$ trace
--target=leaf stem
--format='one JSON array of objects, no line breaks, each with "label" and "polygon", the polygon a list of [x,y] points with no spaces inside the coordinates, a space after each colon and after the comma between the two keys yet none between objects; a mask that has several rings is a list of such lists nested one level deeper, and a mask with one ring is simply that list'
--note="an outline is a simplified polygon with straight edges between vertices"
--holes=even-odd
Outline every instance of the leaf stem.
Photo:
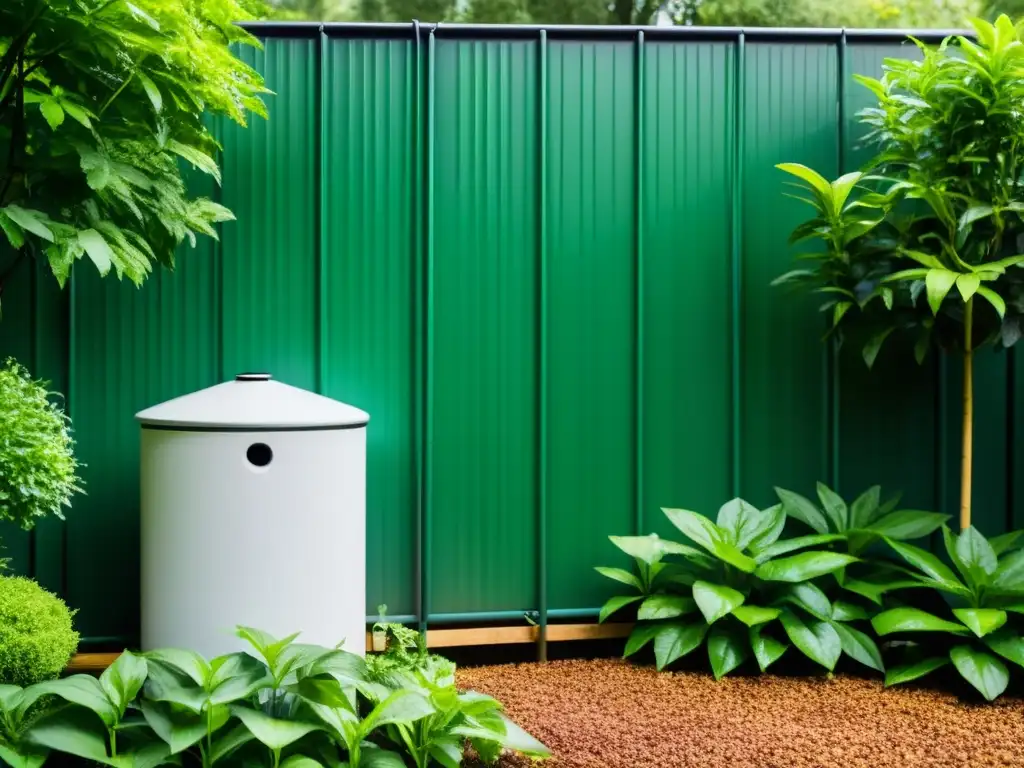
[{"label": "leaf stem", "polygon": [[973,296],[965,302],[964,327],[964,371],[962,425],[961,486],[960,519],[961,530],[966,530],[971,524],[972,466],[973,450],[973,301]]}]

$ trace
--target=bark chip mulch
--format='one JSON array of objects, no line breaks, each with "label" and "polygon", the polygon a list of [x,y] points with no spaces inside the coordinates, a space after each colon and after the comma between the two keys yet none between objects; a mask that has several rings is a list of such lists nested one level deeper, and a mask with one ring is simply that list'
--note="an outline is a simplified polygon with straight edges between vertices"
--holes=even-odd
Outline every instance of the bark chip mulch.
[{"label": "bark chip mulch", "polygon": [[[881,682],[838,676],[831,680],[781,677],[730,677],[717,682],[708,674],[662,673],[615,659],[459,668],[459,684],[497,697],[513,719],[554,750],[548,768],[982,768],[993,766],[1024,766],[1024,700],[1006,697],[988,705],[960,702],[955,696],[939,691],[911,688],[884,689]],[[532,762],[521,757],[505,757],[500,768],[519,768]]]}]

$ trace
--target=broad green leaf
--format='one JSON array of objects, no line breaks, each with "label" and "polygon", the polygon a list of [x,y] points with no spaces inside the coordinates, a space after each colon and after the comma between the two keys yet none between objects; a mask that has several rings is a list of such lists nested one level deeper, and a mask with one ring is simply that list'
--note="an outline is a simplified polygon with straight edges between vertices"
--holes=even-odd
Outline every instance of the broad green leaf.
[{"label": "broad green leaf", "polygon": [[994,212],[994,208],[989,205],[976,205],[967,209],[960,219],[958,226],[962,229],[967,227],[979,220],[991,216]]},{"label": "broad green leaf", "polygon": [[837,215],[841,213],[851,192],[864,175],[860,172],[850,172],[839,177],[831,183],[831,196],[833,208],[833,213]]},{"label": "broad green leaf", "polygon": [[46,216],[37,210],[23,208],[14,204],[10,204],[1,210],[13,221],[23,229],[49,242],[55,241],[53,233],[46,223]]},{"label": "broad green leaf", "polygon": [[[293,754],[279,763],[280,768],[323,768],[322,764],[312,758],[299,754]],[[404,767],[404,762],[399,761],[398,766]],[[362,764],[366,765],[365,759]]]},{"label": "broad green leaf", "polygon": [[845,622],[859,620],[867,620],[869,616],[866,610],[861,606],[843,601],[835,601],[832,606],[832,618],[836,621]]},{"label": "broad green leaf", "polygon": [[660,539],[652,534],[648,536],[608,536],[609,540],[619,549],[634,558],[648,565],[660,560],[663,555]]},{"label": "broad green leaf", "polygon": [[693,598],[708,624],[712,624],[743,604],[745,598],[743,594],[736,590],[726,586],[699,581],[693,584]]},{"label": "broad green leaf", "polygon": [[958,608],[953,610],[954,615],[979,637],[987,635],[1003,626],[1007,620],[1006,611],[994,609]]},{"label": "broad green leaf", "polygon": [[211,752],[211,762],[215,763],[230,756],[238,749],[254,739],[253,735],[244,724],[240,723],[230,730],[214,739]]},{"label": "broad green leaf", "polygon": [[886,671],[885,682],[885,687],[906,683],[924,676],[950,663],[950,659],[946,657],[932,657],[911,663],[892,666]]},{"label": "broad green leaf", "polygon": [[920,251],[911,249],[901,249],[900,253],[914,261],[926,267],[933,268],[942,268],[942,262],[935,255]]},{"label": "broad green leaf", "polygon": [[119,720],[119,713],[114,703],[109,700],[100,683],[96,678],[83,674],[77,674],[66,678],[40,683],[33,687],[38,692],[54,695],[85,708],[95,713],[107,727],[111,727]]},{"label": "broad green leaf", "polygon": [[218,184],[221,182],[220,170],[215,160],[201,150],[193,146],[188,145],[172,139],[167,144],[167,149],[181,157],[193,165],[192,166],[214,178]]},{"label": "broad green leaf", "polygon": [[648,644],[655,636],[663,625],[659,624],[648,624],[638,623],[632,631],[627,641],[624,651],[623,657],[626,658],[636,653]]},{"label": "broad green leaf", "polygon": [[934,555],[918,547],[886,537],[886,542],[906,561],[926,575],[933,585],[946,591],[965,596],[969,596],[970,592],[959,580],[953,572]]},{"label": "broad green leaf", "polygon": [[172,755],[187,749],[201,740],[206,734],[206,722],[200,715],[174,715],[167,704],[143,699],[139,704],[146,722],[161,739],[167,744]]},{"label": "broad green leaf", "polygon": [[693,612],[697,607],[693,598],[683,596],[663,594],[649,596],[641,605],[638,611],[638,620],[656,620],[674,618]]},{"label": "broad green leaf", "polygon": [[532,758],[542,758],[550,756],[551,752],[549,748],[518,725],[501,711],[497,715],[505,727],[505,735],[502,742],[505,747]]},{"label": "broad green leaf", "polygon": [[749,628],[749,639],[752,650],[762,673],[766,671],[769,666],[781,657],[789,646],[764,633],[764,627],[760,625]]},{"label": "broad green leaf", "polygon": [[927,586],[926,582],[908,579],[899,579],[883,582],[874,582],[852,579],[847,579],[842,583],[843,588],[868,599],[877,605],[881,605],[883,595],[894,590],[910,588],[921,588]]},{"label": "broad green leaf", "polygon": [[909,607],[899,607],[884,611],[873,618],[871,622],[875,631],[879,636],[883,636],[899,632],[947,632],[955,634],[968,634],[967,628],[961,625],[947,621],[917,608]]},{"label": "broad green leaf", "polygon": [[848,311],[854,306],[852,301],[840,301],[835,304],[833,314],[832,325],[837,326]]},{"label": "broad green leaf", "polygon": [[377,705],[363,721],[360,727],[364,738],[370,734],[375,728],[391,723],[411,723],[434,714],[434,707],[427,698],[414,690],[406,689],[400,689],[391,694],[383,701]]},{"label": "broad green leaf", "polygon": [[977,291],[981,283],[981,279],[979,275],[972,273],[962,274],[956,279],[956,285],[961,296],[966,303]]},{"label": "broad green leaf", "polygon": [[940,306],[957,279],[958,273],[942,268],[934,268],[928,270],[925,280],[928,302],[934,314],[938,314]]},{"label": "broad green leaf", "polygon": [[786,514],[781,503],[773,506],[763,511],[763,523],[761,529],[749,543],[748,547],[753,553],[773,545],[781,535],[785,526]]},{"label": "broad green leaf", "polygon": [[1024,592],[1024,550],[1015,550],[998,561],[997,567],[990,584],[994,590],[999,592],[1020,593]]},{"label": "broad green leaf", "polygon": [[779,601],[798,606],[819,620],[829,620],[832,616],[832,606],[828,598],[820,588],[810,582],[786,584],[779,592]]},{"label": "broad green leaf", "polygon": [[49,755],[45,750],[33,750],[20,747],[18,752],[0,742],[0,762],[4,763],[12,768],[41,768],[46,761]]},{"label": "broad green leaf", "polygon": [[231,709],[231,713],[242,722],[257,740],[272,750],[281,750],[305,736],[321,727],[314,723],[274,718],[260,711],[254,710],[244,706],[234,705]]},{"label": "broad green leaf", "polygon": [[79,244],[94,263],[101,276],[105,276],[109,273],[113,259],[113,252],[104,238],[97,230],[90,228],[78,232],[77,239]]},{"label": "broad green leaf", "polygon": [[835,621],[831,623],[840,638],[842,650],[846,655],[871,668],[884,673],[885,669],[881,654],[874,640],[866,634],[841,622]]},{"label": "broad green leaf", "polygon": [[600,610],[599,617],[599,623],[603,623],[608,617],[624,607],[639,600],[643,599],[643,595],[637,595],[633,596],[616,596],[609,599]]},{"label": "broad green leaf", "polygon": [[266,666],[257,659],[245,653],[234,653],[214,659],[211,663],[213,670],[209,686],[211,691],[210,699],[213,704],[228,704],[248,698],[253,693],[270,682]]},{"label": "broad green leaf", "polygon": [[948,520],[949,516],[938,513],[910,510],[902,510],[893,512],[882,517],[870,525],[867,529],[879,535],[884,536],[897,540],[917,539],[929,535],[940,528],[942,524]]},{"label": "broad green leaf", "polygon": [[1024,668],[1024,637],[1010,629],[1005,629],[985,638],[984,642],[990,649],[1004,658]]},{"label": "broad green leaf", "polygon": [[749,657],[750,652],[747,639],[742,632],[719,625],[711,628],[707,640],[709,658],[715,679],[720,679],[738,667]]},{"label": "broad green leaf", "polygon": [[155,658],[150,658],[148,662],[148,676],[145,689],[147,700],[172,703],[196,713],[201,712],[209,700],[209,696],[205,689],[196,684],[192,678],[178,669]]},{"label": "broad green leaf", "polygon": [[1006,311],[1006,305],[1004,299],[992,289],[982,286],[977,289],[977,294],[983,297],[993,307],[1001,320],[1004,316]]},{"label": "broad green leaf", "polygon": [[914,268],[912,269],[902,270],[888,275],[881,280],[882,283],[923,280],[925,279],[930,270],[925,268]]},{"label": "broad green leaf", "polygon": [[162,110],[163,102],[162,96],[158,87],[145,73],[140,70],[136,70],[136,75],[142,84],[147,95],[156,113],[158,113]]},{"label": "broad green leaf", "polygon": [[52,130],[56,130],[64,121],[65,115],[63,110],[58,101],[52,99],[48,99],[40,102],[40,111],[46,121]]},{"label": "broad green leaf", "polygon": [[862,357],[867,367],[872,368],[883,344],[890,334],[895,330],[894,325],[884,329],[871,337],[864,345],[862,352]]},{"label": "broad green leaf", "polygon": [[848,526],[849,513],[845,501],[831,489],[822,482],[818,482],[816,487],[818,496],[822,504],[822,508],[831,522],[835,532],[844,532]]},{"label": "broad green leaf", "polygon": [[832,195],[832,186],[824,177],[812,169],[804,165],[796,163],[779,163],[774,167],[799,178],[804,181],[816,192],[822,197],[823,201],[828,201],[831,207]]},{"label": "broad green leaf", "polygon": [[718,527],[731,535],[732,542],[741,550],[745,549],[755,537],[763,525],[763,519],[761,511],[742,499],[736,498],[723,505],[720,509],[716,520]]},{"label": "broad green leaf", "polygon": [[654,638],[654,649],[657,669],[660,671],[670,664],[699,647],[708,629],[707,623],[699,621],[687,624],[675,623],[659,625],[657,633]]},{"label": "broad green leaf", "polygon": [[773,544],[757,552],[755,559],[759,564],[767,561],[789,552],[844,540],[845,536],[841,534],[813,534],[810,535],[777,541]]},{"label": "broad green leaf", "polygon": [[21,248],[25,241],[23,229],[18,225],[9,217],[4,209],[0,207],[0,226],[3,230],[11,247],[16,250]]},{"label": "broad green leaf", "polygon": [[731,611],[732,615],[749,627],[752,627],[772,621],[777,618],[781,613],[780,609],[772,607],[764,607],[749,605],[742,605],[735,608]]},{"label": "broad green leaf", "polygon": [[783,627],[792,643],[808,658],[831,671],[835,666],[842,652],[842,643],[836,631],[829,623],[815,620],[805,623],[793,610],[785,609],[780,617]]},{"label": "broad green leaf", "polygon": [[663,509],[664,513],[677,528],[693,541],[719,559],[747,573],[753,572],[756,565],[753,559],[745,555],[733,544],[727,541],[716,525],[706,518],[692,511],[679,509]]},{"label": "broad green leaf", "polygon": [[967,645],[961,645],[953,648],[950,652],[950,658],[962,677],[978,690],[988,701],[992,701],[1005,691],[1009,681],[1009,672],[1005,664],[996,657]]},{"label": "broad green leaf", "polygon": [[1024,530],[1018,530],[994,537],[989,539],[990,545],[998,557],[1006,552],[1015,549],[1021,542],[1021,537],[1024,536]]},{"label": "broad green leaf", "polygon": [[987,586],[998,567],[997,558],[989,543],[972,525],[961,532],[956,541],[956,556],[959,562],[967,572],[963,575],[977,587]]},{"label": "broad green leaf", "polygon": [[643,586],[637,576],[621,568],[598,566],[594,568],[599,574],[642,591]]},{"label": "broad green leaf", "polygon": [[812,502],[797,493],[776,487],[775,491],[781,502],[786,515],[801,521],[820,534],[828,534],[828,525],[824,516]]},{"label": "broad green leaf", "polygon": [[463,744],[464,738],[454,737],[449,739],[445,738],[435,739],[429,750],[430,757],[444,768],[458,768],[462,765],[464,752]]},{"label": "broad green leaf", "polygon": [[766,581],[797,582],[806,581],[835,571],[858,561],[854,556],[831,552],[805,552],[799,554],[766,562],[758,565],[754,575]]},{"label": "broad green leaf", "polygon": [[145,682],[148,672],[147,665],[145,659],[135,655],[128,651],[124,651],[100,676],[99,681],[108,699],[117,706],[119,713],[123,714],[128,704],[133,701]]},{"label": "broad green leaf", "polygon": [[25,737],[32,744],[89,761],[119,768],[130,768],[133,763],[131,755],[115,758],[109,756],[107,745],[107,733],[102,723],[92,714],[84,710],[71,708],[62,713],[60,717],[47,717],[34,724]]},{"label": "broad green leaf", "polygon": [[405,768],[406,764],[405,761],[400,754],[389,750],[370,746],[365,748],[361,754],[360,768]]},{"label": "broad green leaf", "polygon": [[202,686],[208,678],[212,672],[209,664],[200,654],[187,650],[172,648],[163,648],[145,652],[144,657],[148,660],[155,660],[172,667],[188,675],[196,685]]},{"label": "broad green leaf", "polygon": [[[869,488],[854,500],[850,507],[849,527],[856,529],[866,527],[874,518],[879,508],[881,488],[877,485]],[[892,293],[890,289],[889,293],[890,297]],[[891,309],[891,297],[889,306]]]}]

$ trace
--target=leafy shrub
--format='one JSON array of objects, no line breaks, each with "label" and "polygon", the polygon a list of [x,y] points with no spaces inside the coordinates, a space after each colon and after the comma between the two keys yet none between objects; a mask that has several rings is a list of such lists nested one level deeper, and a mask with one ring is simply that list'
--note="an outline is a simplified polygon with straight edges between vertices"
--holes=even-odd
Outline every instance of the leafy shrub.
[{"label": "leafy shrub", "polygon": [[929,551],[890,539],[888,543],[913,569],[918,581],[915,588],[932,590],[946,599],[933,601],[948,615],[938,616],[911,605],[900,605],[881,612],[873,618],[872,625],[879,636],[908,636],[919,639],[906,651],[902,663],[890,667],[886,676],[887,686],[911,681],[952,663],[959,673],[988,700],[994,699],[1006,689],[1009,681],[1009,670],[999,657],[1024,667],[1024,638],[1020,621],[1011,621],[1011,615],[1024,613],[1024,550],[1011,548],[1019,541],[1021,533],[1016,532],[989,541],[971,526],[956,537],[945,525],[942,530],[946,552],[957,573]]},{"label": "leafy shrub", "polygon": [[59,405],[51,401],[45,383],[33,380],[23,366],[11,359],[0,369],[0,519],[12,522],[28,530],[42,517],[52,515],[63,518],[62,509],[70,505],[70,497],[80,490],[77,474],[78,464],[73,454],[74,442],[71,434],[70,421]]},{"label": "leafy shrub", "polygon": [[17,730],[6,729],[0,743],[0,755],[43,758],[50,752],[69,754],[96,763],[150,765],[171,761],[211,766],[269,766],[273,768],[301,768],[318,765],[376,768],[403,768],[408,755],[419,768],[432,759],[446,768],[458,768],[466,738],[484,755],[495,756],[506,747],[537,757],[547,756],[548,749],[506,719],[495,700],[470,692],[460,693],[455,686],[453,664],[430,656],[421,669],[401,670],[392,685],[370,681],[363,658],[348,652],[295,642],[296,635],[278,639],[258,630],[239,627],[238,634],[250,644],[253,653],[232,653],[209,661],[188,650],[162,649],[139,656],[126,651],[97,679],[85,674],[20,688],[0,689],[0,723],[22,722],[24,710],[43,695],[57,696],[70,706]]},{"label": "leafy shrub", "polygon": [[[818,583],[820,579],[858,561],[848,554],[811,548],[843,540],[840,534],[820,533],[781,541],[787,515],[781,504],[762,511],[739,498],[722,505],[716,523],[690,510],[664,509],[670,521],[698,548],[652,537],[612,537],[614,544],[637,560],[641,577],[619,569],[598,568],[604,575],[635,587],[641,595],[612,598],[602,611],[601,619],[639,599],[638,622],[626,644],[626,657],[652,642],[659,670],[699,647],[706,638],[710,663],[716,679],[728,673],[753,655],[763,672],[792,645],[813,661],[832,671],[842,652],[874,669],[884,669],[880,654],[872,639],[849,623],[868,619],[866,611],[849,602],[831,600]],[[665,556],[681,557],[680,561],[666,562]]]},{"label": "leafy shrub", "polygon": [[79,637],[72,627],[72,615],[64,602],[28,578],[0,576],[0,684],[23,686],[54,678],[62,672],[77,647]]}]

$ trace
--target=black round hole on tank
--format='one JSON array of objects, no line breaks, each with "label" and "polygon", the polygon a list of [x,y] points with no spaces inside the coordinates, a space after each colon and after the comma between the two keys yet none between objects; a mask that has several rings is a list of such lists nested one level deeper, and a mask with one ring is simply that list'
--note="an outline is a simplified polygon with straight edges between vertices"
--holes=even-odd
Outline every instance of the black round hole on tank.
[{"label": "black round hole on tank", "polygon": [[247,450],[246,456],[249,462],[256,467],[264,467],[270,464],[273,458],[273,452],[269,445],[262,443],[253,443]]}]

